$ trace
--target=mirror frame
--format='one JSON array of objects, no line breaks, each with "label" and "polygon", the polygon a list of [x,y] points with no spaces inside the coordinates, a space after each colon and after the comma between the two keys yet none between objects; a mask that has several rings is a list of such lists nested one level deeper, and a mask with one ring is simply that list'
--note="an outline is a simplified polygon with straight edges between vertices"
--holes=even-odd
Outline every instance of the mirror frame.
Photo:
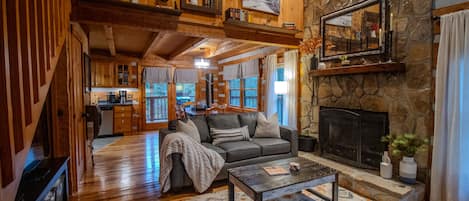
[{"label": "mirror frame", "polygon": [[[366,0],[345,8],[325,15],[321,16],[320,21],[320,28],[322,41],[321,54],[320,61],[327,61],[331,60],[338,59],[342,56],[353,57],[361,56],[374,55],[384,54],[386,49],[387,42],[386,38],[386,30],[388,30],[387,15],[387,0]],[[359,52],[351,53],[340,54],[329,56],[325,56],[325,42],[326,44],[325,37],[325,22],[330,19],[344,15],[366,7],[372,4],[375,4],[378,3],[380,7],[381,14],[379,19],[381,26],[384,33],[382,43],[378,49],[367,50]]]}]

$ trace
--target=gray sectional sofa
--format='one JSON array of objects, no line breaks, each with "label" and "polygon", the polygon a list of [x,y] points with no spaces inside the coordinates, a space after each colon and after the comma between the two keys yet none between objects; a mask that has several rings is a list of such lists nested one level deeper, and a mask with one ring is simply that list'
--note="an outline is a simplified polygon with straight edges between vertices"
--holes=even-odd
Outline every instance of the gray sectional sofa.
[{"label": "gray sectional sofa", "polygon": [[[227,169],[242,166],[292,157],[298,156],[298,146],[297,133],[295,129],[280,127],[281,139],[275,138],[253,138],[257,123],[257,112],[251,113],[229,114],[218,114],[206,116],[199,116],[191,117],[191,119],[196,125],[200,134],[202,145],[219,153],[225,160],[225,164],[223,168],[214,181],[227,179]],[[252,141],[240,141],[223,143],[216,146],[211,143],[210,128],[226,129],[243,127],[247,124]],[[185,171],[180,154],[172,154],[173,168],[170,176],[171,182],[171,191],[178,191],[182,188],[192,186],[192,182]],[[166,136],[176,132],[173,126],[173,129],[161,129],[159,133],[159,142],[160,146]]]}]

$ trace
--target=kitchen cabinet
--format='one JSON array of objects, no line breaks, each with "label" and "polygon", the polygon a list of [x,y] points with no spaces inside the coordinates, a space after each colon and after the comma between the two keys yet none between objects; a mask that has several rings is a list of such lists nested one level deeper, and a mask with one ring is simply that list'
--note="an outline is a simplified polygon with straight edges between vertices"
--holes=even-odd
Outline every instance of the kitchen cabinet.
[{"label": "kitchen cabinet", "polygon": [[116,86],[119,87],[133,88],[137,88],[138,86],[137,81],[138,83],[138,69],[137,65],[134,61],[133,63],[127,64],[117,64],[116,67]]},{"label": "kitchen cabinet", "polygon": [[133,112],[132,105],[126,105],[122,106],[114,106],[114,121],[113,123],[114,127],[113,132],[116,133],[122,133],[125,135],[131,134],[132,132],[132,116]]},{"label": "kitchen cabinet", "polygon": [[114,85],[115,69],[114,64],[113,62],[105,61],[93,61],[92,64],[92,86],[95,87],[113,87]]},{"label": "kitchen cabinet", "polygon": [[136,62],[124,63],[118,63],[110,61],[101,60],[92,61],[92,87],[108,87],[131,88],[138,88],[138,67]]}]

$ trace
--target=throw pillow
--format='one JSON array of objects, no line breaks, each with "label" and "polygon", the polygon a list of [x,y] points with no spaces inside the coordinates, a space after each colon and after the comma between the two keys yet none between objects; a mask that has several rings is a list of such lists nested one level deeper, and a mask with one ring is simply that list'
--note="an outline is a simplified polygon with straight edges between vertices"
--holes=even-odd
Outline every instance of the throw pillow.
[{"label": "throw pillow", "polygon": [[281,138],[279,125],[278,122],[278,117],[277,112],[268,119],[267,120],[263,113],[259,113],[258,116],[257,120],[257,124],[254,136],[256,138]]},{"label": "throw pillow", "polygon": [[192,120],[188,120],[187,123],[183,123],[185,122],[179,120],[178,122],[177,129],[175,129],[179,132],[182,132],[193,138],[195,140],[200,143],[201,142],[200,135],[198,129],[195,124]]},{"label": "throw pillow", "polygon": [[213,140],[211,144],[216,145],[223,143],[237,141],[250,141],[249,131],[247,126],[245,126],[241,128],[227,129],[221,129],[211,128],[211,136]]}]

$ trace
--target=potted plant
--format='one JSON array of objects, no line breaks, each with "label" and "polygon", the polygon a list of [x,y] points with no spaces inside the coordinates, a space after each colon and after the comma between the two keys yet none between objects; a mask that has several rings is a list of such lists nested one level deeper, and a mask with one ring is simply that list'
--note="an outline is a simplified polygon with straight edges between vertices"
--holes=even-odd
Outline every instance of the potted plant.
[{"label": "potted plant", "polygon": [[428,139],[419,137],[414,134],[407,133],[399,136],[393,135],[389,135],[382,138],[382,141],[389,144],[390,149],[393,156],[402,156],[402,160],[400,161],[399,168],[399,172],[400,180],[406,183],[410,184],[414,184],[416,181],[417,169],[417,165],[414,159],[414,157],[417,152],[426,150],[428,142]]},{"label": "potted plant", "polygon": [[345,66],[350,65],[350,60],[348,60],[348,56],[344,55],[340,56],[339,58],[341,61],[341,65]]}]

